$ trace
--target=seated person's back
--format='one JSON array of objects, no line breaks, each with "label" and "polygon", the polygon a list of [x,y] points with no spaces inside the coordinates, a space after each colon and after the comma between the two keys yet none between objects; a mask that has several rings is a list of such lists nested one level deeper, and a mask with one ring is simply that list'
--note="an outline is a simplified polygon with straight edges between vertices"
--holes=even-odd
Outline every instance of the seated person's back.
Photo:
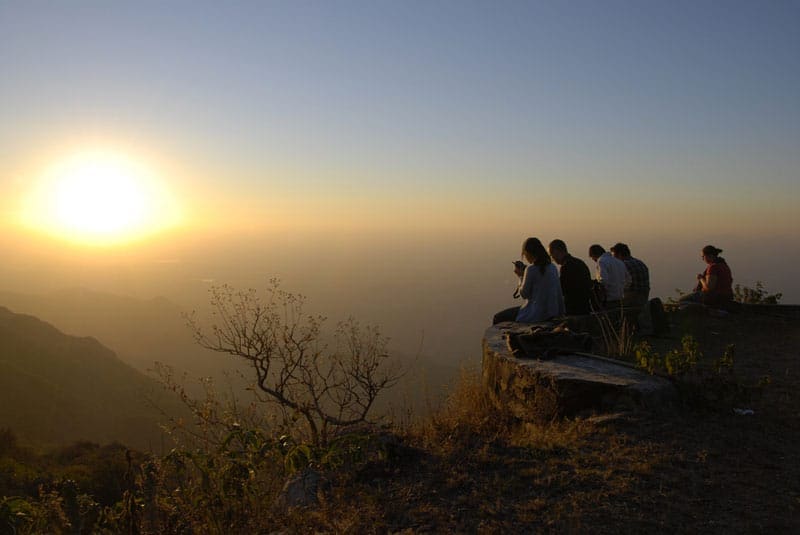
[{"label": "seated person's back", "polygon": [[560,267],[560,283],[563,295],[566,313],[568,315],[585,315],[590,313],[590,303],[592,287],[591,275],[588,266],[581,260],[576,258],[569,254],[566,244],[562,240],[558,239],[552,241],[549,246],[550,255]]}]

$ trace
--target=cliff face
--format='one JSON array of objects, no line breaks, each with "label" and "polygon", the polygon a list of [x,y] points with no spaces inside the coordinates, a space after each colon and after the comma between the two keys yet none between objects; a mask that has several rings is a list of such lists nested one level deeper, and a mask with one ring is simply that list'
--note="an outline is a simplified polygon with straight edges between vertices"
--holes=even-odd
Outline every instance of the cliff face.
[{"label": "cliff face", "polygon": [[488,328],[484,335],[482,365],[484,386],[496,404],[523,421],[541,422],[564,416],[574,416],[582,413],[612,411],[640,408],[655,408],[668,403],[674,394],[672,384],[664,378],[649,375],[623,363],[585,353],[561,354],[543,359],[512,356],[506,336],[529,333],[532,325],[505,323]]},{"label": "cliff face", "polygon": [[33,316],[16,314],[0,306],[0,427],[9,427],[26,442],[53,444],[61,444],[81,439],[99,442],[122,441],[137,448],[158,447],[161,436],[158,424],[161,418],[159,410],[153,407],[152,401],[169,413],[180,409],[175,400],[166,396],[159,384],[119,360],[113,352],[93,338],[70,336]]}]

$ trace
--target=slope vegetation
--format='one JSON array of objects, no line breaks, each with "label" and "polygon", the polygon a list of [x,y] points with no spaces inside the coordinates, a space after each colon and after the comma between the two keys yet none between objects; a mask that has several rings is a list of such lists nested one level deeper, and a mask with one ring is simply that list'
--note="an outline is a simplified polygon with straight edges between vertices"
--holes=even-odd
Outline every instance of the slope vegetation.
[{"label": "slope vegetation", "polygon": [[0,306],[0,427],[12,428],[23,441],[38,444],[61,444],[81,439],[103,442],[118,440],[134,447],[158,450],[162,441],[158,423],[161,409],[175,414],[179,409],[176,402],[167,396],[156,382],[119,360],[114,353],[93,338],[70,336],[33,316],[16,314]]}]

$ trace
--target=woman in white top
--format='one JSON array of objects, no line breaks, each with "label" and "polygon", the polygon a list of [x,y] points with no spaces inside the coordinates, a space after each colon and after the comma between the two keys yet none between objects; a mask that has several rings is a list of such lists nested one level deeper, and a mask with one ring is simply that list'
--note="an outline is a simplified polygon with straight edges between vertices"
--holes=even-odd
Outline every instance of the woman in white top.
[{"label": "woman in white top", "polygon": [[531,323],[542,321],[565,314],[565,309],[558,271],[546,250],[538,238],[532,237],[523,242],[522,255],[529,264],[525,266],[520,262],[515,265],[514,272],[520,279],[518,293],[525,301],[522,306],[504,310],[495,315],[494,324],[504,321],[513,321]]}]

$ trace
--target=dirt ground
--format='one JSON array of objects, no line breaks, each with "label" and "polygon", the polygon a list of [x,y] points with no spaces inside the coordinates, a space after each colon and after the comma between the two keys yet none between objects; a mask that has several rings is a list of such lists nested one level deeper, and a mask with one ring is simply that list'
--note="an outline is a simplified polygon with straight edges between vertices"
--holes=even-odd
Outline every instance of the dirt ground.
[{"label": "dirt ground", "polygon": [[[355,481],[341,482],[326,510],[318,512],[324,529],[357,532],[441,533],[511,533],[548,532],[602,533],[621,532],[713,532],[717,533],[800,532],[800,349],[800,318],[778,317],[762,312],[745,312],[723,318],[674,314],[672,335],[650,341],[658,351],[677,347],[684,332],[696,336],[707,364],[720,356],[729,344],[735,344],[735,372],[743,384],[754,385],[766,375],[771,383],[745,403],[726,401],[695,406],[670,407],[658,412],[601,415],[538,426],[503,423],[503,415],[464,407],[460,416],[434,418],[427,429],[408,434],[408,455],[361,472]],[[753,415],[737,415],[733,409],[752,409]]]}]

